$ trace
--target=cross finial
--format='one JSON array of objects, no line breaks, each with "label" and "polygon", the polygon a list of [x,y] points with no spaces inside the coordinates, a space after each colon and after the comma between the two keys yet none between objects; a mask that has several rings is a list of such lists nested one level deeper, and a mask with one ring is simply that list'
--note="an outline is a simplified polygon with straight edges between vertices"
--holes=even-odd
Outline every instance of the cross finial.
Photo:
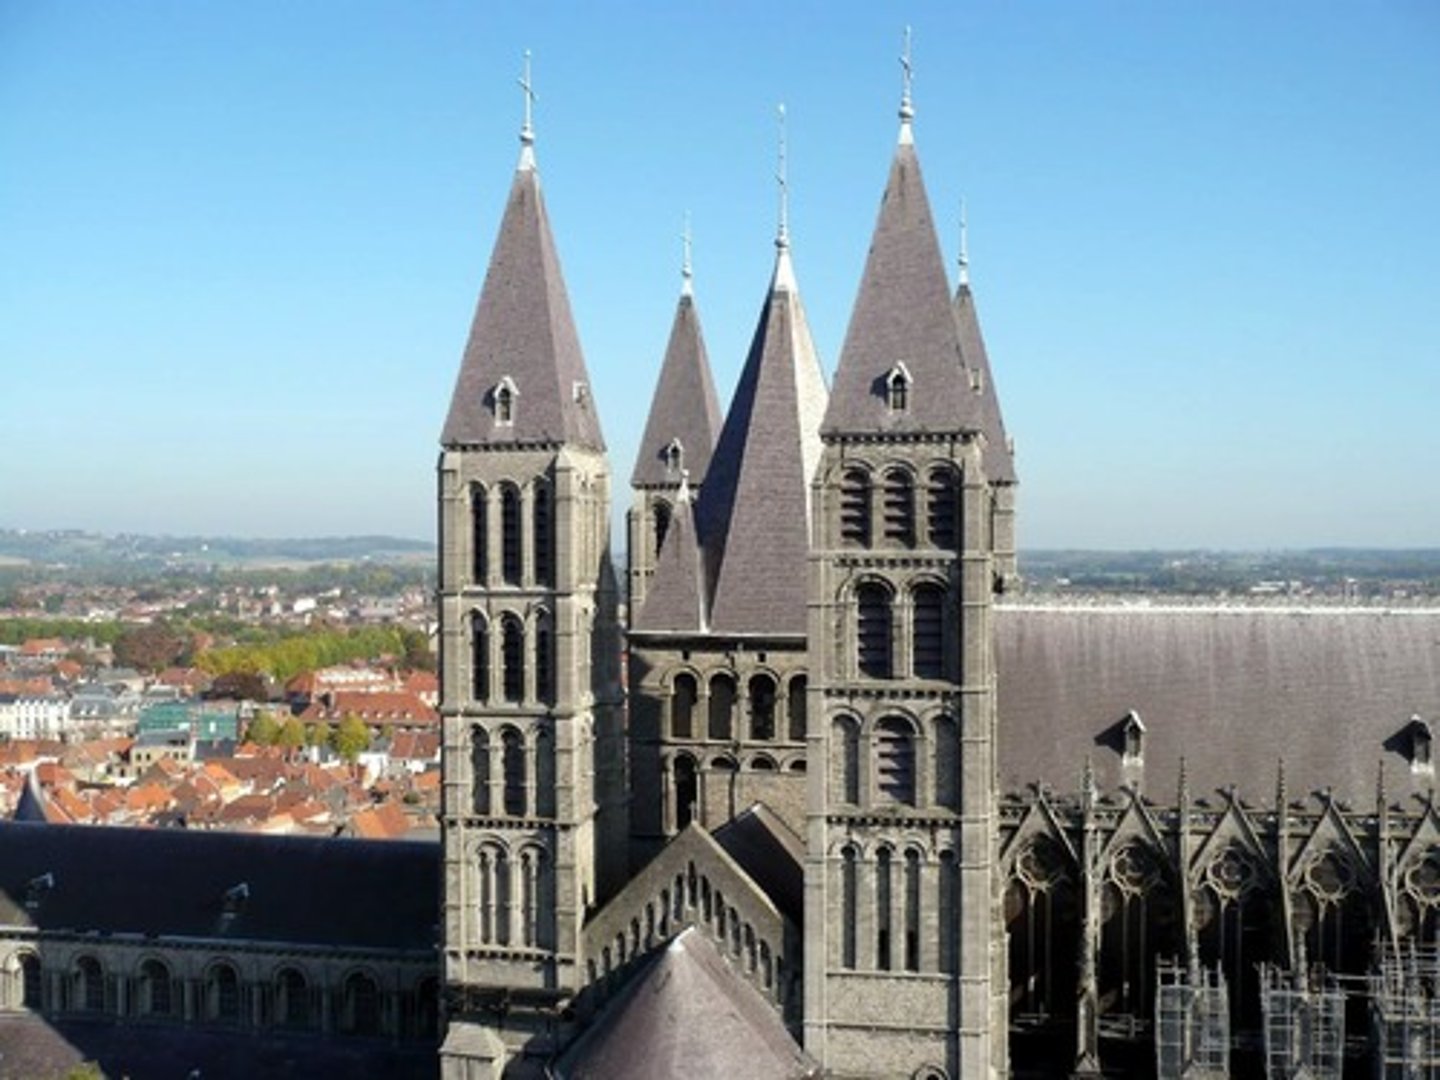
[{"label": "cross finial", "polygon": [[959,283],[967,286],[970,282],[969,275],[967,207],[965,199],[962,195],[960,206],[959,228],[960,232],[959,265]]},{"label": "cross finial", "polygon": [[777,107],[779,134],[777,179],[779,191],[778,230],[775,243],[777,248],[784,249],[789,247],[788,225],[787,135],[786,128],[786,110],[783,103]]},{"label": "cross finial", "polygon": [[902,89],[902,99],[899,114],[902,124],[907,127],[914,116],[912,97],[913,68],[911,53],[911,28],[907,25],[904,31],[904,48],[900,60],[903,72]]},{"label": "cross finial", "polygon": [[689,296],[693,293],[692,242],[690,214],[687,210],[684,217],[684,228],[682,234],[682,295]]},{"label": "cross finial", "polygon": [[533,113],[533,106],[536,100],[536,96],[531,78],[531,50],[525,49],[523,56],[523,73],[518,82],[524,96],[524,115],[523,124],[520,135],[522,146],[529,148],[534,144]]}]

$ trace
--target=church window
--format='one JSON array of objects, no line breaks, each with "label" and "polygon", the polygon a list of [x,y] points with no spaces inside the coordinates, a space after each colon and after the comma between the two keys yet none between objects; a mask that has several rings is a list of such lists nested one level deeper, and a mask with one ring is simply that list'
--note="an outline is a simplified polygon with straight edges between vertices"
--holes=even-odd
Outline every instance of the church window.
[{"label": "church window", "polygon": [[945,597],[943,590],[936,584],[923,584],[915,588],[912,597],[912,664],[914,677],[928,679],[942,679],[945,675],[945,628],[944,619]]},{"label": "church window", "polygon": [[776,686],[774,681],[769,675],[757,674],[749,680],[750,739],[772,741],[775,737]]},{"label": "church window", "polygon": [[875,900],[876,948],[876,968],[882,971],[892,970],[892,947],[893,943],[892,906],[892,854],[889,848],[881,848],[877,855],[875,872],[876,878]]},{"label": "church window", "polygon": [[537,700],[543,704],[554,704],[554,676],[553,637],[548,615],[541,615],[537,620],[535,635],[535,691]]},{"label": "church window", "polygon": [[[1245,850],[1232,844],[1215,856],[1205,870],[1195,917],[1202,963],[1220,967],[1228,987],[1232,1023],[1243,1015],[1259,1015],[1258,964],[1269,959],[1271,899],[1260,890],[1260,871],[1254,858]],[[1305,909],[1308,892],[1297,893],[1297,918],[1310,914]],[[1325,962],[1321,955],[1309,950],[1310,959]],[[1313,950],[1313,940],[1306,943]]]},{"label": "church window", "polygon": [[471,738],[472,810],[477,815],[487,815],[491,812],[490,801],[490,750],[489,739],[484,729],[478,726],[472,727]]},{"label": "church window", "polygon": [[884,538],[889,543],[905,547],[913,547],[915,543],[915,510],[914,485],[909,473],[897,468],[888,472],[884,478],[883,509]]},{"label": "church window", "polygon": [[954,853],[947,850],[941,853],[939,858],[937,910],[940,914],[937,948],[939,971],[947,974],[954,973],[958,967],[956,932],[960,917],[958,867]]},{"label": "church window", "polygon": [[940,466],[931,470],[928,479],[927,504],[927,526],[929,543],[936,548],[953,551],[958,550],[960,533],[959,510],[959,482],[955,470],[947,466]]},{"label": "church window", "polygon": [[506,585],[517,585],[521,584],[522,562],[521,539],[521,499],[519,490],[513,484],[505,483],[501,488],[502,562],[502,577]]},{"label": "church window", "polygon": [[904,864],[904,970],[917,973],[920,969],[920,944],[921,866],[919,854],[915,849],[905,851]]},{"label": "church window", "polygon": [[867,473],[859,469],[849,469],[842,476],[840,492],[840,537],[842,546],[868,548],[871,543],[871,483]]},{"label": "church window", "polygon": [[686,672],[675,676],[671,700],[671,737],[689,739],[693,734],[693,715],[698,696],[697,686],[695,678]]},{"label": "church window", "polygon": [[554,741],[550,731],[541,726],[535,733],[534,740],[535,780],[534,805],[533,813],[540,817],[554,817],[556,813],[556,785]]},{"label": "church window", "polygon": [[231,1024],[238,1022],[240,1018],[240,987],[238,974],[233,966],[223,962],[210,967],[206,977],[206,1006],[207,1018],[213,1022]]},{"label": "church window", "polygon": [[729,676],[724,674],[717,674],[710,680],[710,688],[708,718],[708,738],[719,740],[731,740],[733,731],[733,717],[736,695],[735,681]]},{"label": "church window", "polygon": [[507,614],[502,621],[503,698],[506,702],[515,703],[522,701],[524,693],[524,631],[520,620],[513,615]]},{"label": "church window", "polygon": [[74,976],[74,992],[73,1001],[79,1010],[90,1012],[104,1011],[105,1003],[105,976],[99,961],[92,956],[84,956],[77,961]]},{"label": "church window", "polygon": [[306,1029],[311,1025],[309,988],[303,973],[293,968],[286,968],[280,972],[276,980],[276,1022],[283,1027],[293,1029]]},{"label": "church window", "polygon": [[904,412],[908,410],[912,378],[908,369],[903,363],[896,363],[885,376],[885,386],[887,406],[893,412]]},{"label": "church window", "polygon": [[892,674],[892,656],[891,595],[888,589],[879,583],[871,582],[861,585],[857,590],[857,638],[858,666],[861,675],[872,678],[890,678]]},{"label": "church window", "polygon": [[856,848],[847,845],[842,851],[841,868],[841,966],[853,970],[857,965],[857,936],[858,862]]},{"label": "church window", "polygon": [[787,692],[787,710],[788,738],[792,741],[802,741],[806,738],[807,722],[807,678],[803,675],[796,675],[789,680]]},{"label": "church window", "polygon": [[886,717],[877,724],[875,739],[875,781],[878,794],[882,800],[907,805],[915,805],[915,743],[913,730],[905,720],[895,717]]},{"label": "church window", "polygon": [[934,799],[938,806],[958,811],[960,807],[960,780],[959,741],[957,727],[953,719],[947,716],[940,716],[934,722],[934,756],[935,768]]},{"label": "church window", "polygon": [[365,973],[357,972],[350,975],[343,985],[341,1017],[341,1030],[348,1034],[365,1035],[375,1035],[380,1033],[381,1023],[381,998],[378,985],[374,979]]},{"label": "church window", "polygon": [[492,392],[496,424],[500,426],[509,426],[513,424],[517,393],[515,383],[506,375],[500,381]]},{"label": "church window", "polygon": [[687,754],[681,754],[674,759],[673,776],[675,800],[675,820],[677,830],[682,830],[697,818],[698,800],[698,780],[695,760]]},{"label": "church window", "polygon": [[1173,954],[1178,942],[1173,939],[1175,903],[1153,851],[1139,843],[1131,842],[1117,849],[1106,868],[1101,900],[1101,948],[1099,970],[1102,1012],[1141,1017],[1149,1016],[1153,1010],[1153,974],[1159,957]]},{"label": "church window", "polygon": [[[1063,849],[1052,839],[1043,835],[1032,838],[1017,854],[1014,877],[1005,893],[1005,916],[1009,932],[1011,1014],[1032,1020],[1064,1014],[1073,1007],[1075,996],[1075,943],[1078,931],[1076,890],[1067,870],[1069,864]],[[958,867],[952,854],[942,858],[942,910],[954,912],[958,903]],[[949,950],[942,948],[942,962],[947,959],[954,965],[954,917],[942,919],[942,932],[949,931]]]},{"label": "church window", "polygon": [[526,848],[521,854],[521,885],[522,944],[527,947],[538,947],[540,942],[540,882],[543,853],[536,848]]},{"label": "church window", "polygon": [[489,642],[488,625],[483,614],[475,612],[470,617],[471,641],[471,695],[474,702],[483,704],[488,701],[490,694]]},{"label": "church window", "polygon": [[477,483],[470,486],[471,547],[472,581],[481,585],[486,581],[488,572],[488,494],[483,485]]},{"label": "church window", "polygon": [[501,736],[502,747],[503,797],[504,813],[510,816],[524,816],[526,809],[526,793],[525,772],[526,768],[524,739],[519,731],[512,727],[506,727]]},{"label": "church window", "polygon": [[21,1002],[24,1008],[37,1011],[43,1008],[43,985],[41,964],[38,956],[32,953],[25,953],[20,959]]},{"label": "church window", "polygon": [[838,716],[832,721],[831,756],[831,788],[830,797],[832,801],[853,805],[859,805],[860,783],[859,769],[860,747],[860,737],[859,726],[856,720],[847,716]]},{"label": "church window", "polygon": [[658,558],[662,547],[671,525],[672,513],[670,505],[662,500],[657,500],[653,505],[653,557]]},{"label": "church window", "polygon": [[534,579],[537,584],[543,586],[553,586],[554,552],[554,534],[552,516],[551,490],[545,482],[537,482],[533,489],[532,522],[533,527],[532,538]]}]

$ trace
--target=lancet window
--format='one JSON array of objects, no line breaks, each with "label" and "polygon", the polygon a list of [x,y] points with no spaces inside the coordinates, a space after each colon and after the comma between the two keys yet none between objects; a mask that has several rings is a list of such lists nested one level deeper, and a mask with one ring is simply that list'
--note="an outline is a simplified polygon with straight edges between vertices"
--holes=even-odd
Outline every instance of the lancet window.
[{"label": "lancet window", "polygon": [[774,681],[770,676],[763,674],[753,675],[748,683],[750,723],[750,739],[768,741],[775,739],[776,686]]},{"label": "lancet window", "polygon": [[928,479],[927,504],[927,527],[929,544],[944,550],[958,550],[960,533],[959,508],[959,479],[955,470],[948,466],[937,466],[930,471]]},{"label": "lancet window", "polygon": [[831,747],[830,800],[857,806],[860,801],[860,731],[858,722],[852,717],[842,715],[833,719],[831,731]]},{"label": "lancet window", "polygon": [[506,483],[501,486],[501,511],[502,575],[505,585],[520,586],[522,577],[521,514],[521,497],[518,488],[514,484]]},{"label": "lancet window", "polygon": [[535,582],[541,586],[552,586],[554,582],[554,535],[551,492],[548,484],[536,481],[532,491],[532,527],[533,571]]},{"label": "lancet window", "polygon": [[510,816],[524,816],[526,811],[526,768],[524,739],[520,732],[512,727],[507,727],[501,734],[504,813]]},{"label": "lancet window", "polygon": [[883,517],[884,537],[887,543],[905,547],[913,547],[915,543],[915,512],[914,483],[906,471],[897,468],[889,471],[884,478],[883,501]]},{"label": "lancet window", "polygon": [[686,672],[675,676],[671,699],[671,736],[675,738],[691,738],[693,734],[694,712],[698,697],[698,690],[695,678]]},{"label": "lancet window", "polygon": [[502,620],[502,639],[503,695],[505,702],[518,703],[522,701],[524,696],[524,630],[519,618],[507,613]]},{"label": "lancet window", "polygon": [[806,738],[807,728],[807,678],[801,674],[790,678],[787,689],[787,715],[788,737],[791,741],[802,741]]},{"label": "lancet window", "polygon": [[482,484],[472,483],[470,488],[471,560],[472,582],[482,584],[487,580],[488,570],[488,493]]},{"label": "lancet window", "polygon": [[711,678],[709,689],[708,732],[709,739],[731,740],[733,731],[733,718],[736,696],[735,682],[729,675],[717,674]]},{"label": "lancet window", "polygon": [[475,611],[470,617],[471,673],[471,696],[473,701],[480,704],[488,702],[490,695],[490,671],[489,650],[490,646],[488,624],[483,614]]},{"label": "lancet window", "polygon": [[1066,855],[1055,840],[1040,835],[1027,842],[1016,857],[1014,876],[1006,891],[1005,909],[1009,938],[1011,1021],[1032,1022],[1068,1015],[1074,1004],[1076,989],[1076,942],[1078,928],[1076,894]]},{"label": "lancet window", "polygon": [[471,729],[471,743],[470,754],[472,789],[472,811],[478,815],[488,815],[491,811],[490,783],[491,755],[489,737],[483,728],[477,725]]}]

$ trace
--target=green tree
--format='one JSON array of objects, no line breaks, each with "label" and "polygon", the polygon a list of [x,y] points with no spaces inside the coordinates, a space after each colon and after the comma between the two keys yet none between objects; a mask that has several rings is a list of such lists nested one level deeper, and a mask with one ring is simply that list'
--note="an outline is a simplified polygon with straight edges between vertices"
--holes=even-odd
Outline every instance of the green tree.
[{"label": "green tree", "polygon": [[308,726],[305,734],[307,745],[317,747],[330,745],[333,738],[332,726],[322,720]]},{"label": "green tree", "polygon": [[275,745],[281,733],[281,727],[274,715],[269,712],[258,712],[247,726],[247,739],[251,742],[264,746]]},{"label": "green tree", "polygon": [[290,717],[280,728],[274,744],[289,749],[298,749],[306,743],[306,735],[304,726],[298,718]]},{"label": "green tree", "polygon": [[124,631],[114,643],[114,654],[116,663],[143,671],[157,672],[177,662],[186,650],[188,643],[187,638],[161,621],[146,625],[136,626]]},{"label": "green tree", "polygon": [[354,762],[359,754],[369,748],[371,739],[368,727],[355,714],[346,714],[341,720],[332,737],[332,747],[346,762]]}]

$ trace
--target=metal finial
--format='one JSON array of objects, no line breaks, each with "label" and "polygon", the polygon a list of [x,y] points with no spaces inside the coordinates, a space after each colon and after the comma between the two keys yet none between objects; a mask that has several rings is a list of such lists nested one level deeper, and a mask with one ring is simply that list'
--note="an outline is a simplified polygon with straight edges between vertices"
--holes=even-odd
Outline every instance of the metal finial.
[{"label": "metal finial", "polygon": [[786,127],[786,110],[783,102],[777,109],[779,134],[777,178],[779,193],[778,229],[775,243],[777,247],[783,249],[789,247],[788,224],[787,136]]},{"label": "metal finial", "polygon": [[524,118],[520,136],[521,144],[528,147],[534,144],[533,113],[533,106],[536,100],[531,77],[531,50],[525,49],[523,56],[523,73],[518,82],[524,96]]},{"label": "metal finial", "polygon": [[961,197],[959,227],[960,233],[959,264],[959,281],[961,285],[969,285],[968,230],[967,211],[965,197]]},{"label": "metal finial", "polygon": [[684,218],[684,228],[682,234],[682,294],[687,296],[693,293],[692,240],[690,212],[686,210]]},{"label": "metal finial", "polygon": [[902,90],[902,99],[899,114],[902,123],[908,124],[914,117],[912,98],[913,67],[911,53],[911,28],[907,25],[904,32],[904,50],[900,58],[903,73]]}]

